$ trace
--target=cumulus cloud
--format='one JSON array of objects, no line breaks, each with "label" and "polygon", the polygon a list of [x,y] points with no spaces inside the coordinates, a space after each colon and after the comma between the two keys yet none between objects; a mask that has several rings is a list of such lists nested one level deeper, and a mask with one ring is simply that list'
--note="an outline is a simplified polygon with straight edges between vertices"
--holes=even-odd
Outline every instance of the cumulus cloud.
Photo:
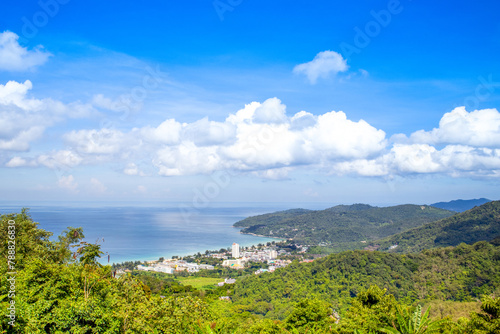
[{"label": "cumulus cloud", "polygon": [[500,149],[482,148],[460,145],[449,145],[440,150],[427,144],[396,144],[389,152],[374,159],[360,159],[352,161],[342,162],[334,165],[332,172],[338,174],[351,174],[376,177],[382,176],[389,177],[396,175],[421,174],[445,174],[456,177],[470,176],[477,177],[495,177],[500,176]]},{"label": "cumulus cloud", "polygon": [[256,123],[277,123],[275,124],[283,123],[287,120],[286,115],[286,106],[282,104],[280,100],[276,98],[272,98],[265,101],[254,110],[253,115],[253,121]]},{"label": "cumulus cloud", "polygon": [[[72,131],[64,136],[67,143],[85,162],[98,161],[109,161],[126,157],[130,160],[136,158],[149,159],[160,175],[168,176],[208,174],[218,170],[228,170],[247,171],[264,178],[279,179],[286,178],[290,167],[301,165],[329,165],[338,160],[368,158],[385,149],[386,143],[385,133],[362,120],[354,121],[347,119],[346,113],[334,111],[317,116],[303,111],[291,116],[286,116],[286,107],[278,98],[271,98],[262,103],[252,102],[228,117],[222,122],[215,122],[206,118],[190,123],[180,123],[172,119],[167,119],[157,126],[148,126],[125,132],[114,129],[88,130]],[[123,172],[129,175],[141,175],[135,163],[128,162]]]},{"label": "cumulus cloud", "polygon": [[395,175],[440,173],[458,177],[500,177],[500,113],[495,109],[485,109],[468,112],[464,107],[459,107],[443,115],[438,127],[430,131],[420,130],[413,133],[408,137],[402,134],[394,135],[391,139],[393,143],[388,152],[369,159],[357,159],[350,161],[343,161],[334,165],[332,172],[339,174],[353,174],[367,176],[391,176]]},{"label": "cumulus cloud", "polygon": [[87,130],[73,131],[65,135],[64,139],[74,148],[76,152],[84,154],[93,154],[110,155],[121,152],[127,143],[127,138],[124,133],[118,130],[105,128],[98,130]]},{"label": "cumulus cloud", "polygon": [[217,147],[214,146],[210,147],[203,146],[199,147],[193,143],[188,141],[178,146],[161,148],[157,153],[153,163],[158,169],[158,174],[166,176],[193,175],[196,174],[208,174],[217,170],[225,167],[220,157],[217,153]]},{"label": "cumulus cloud", "polygon": [[43,46],[38,46],[31,50],[21,46],[18,41],[19,36],[11,31],[6,31],[0,34],[0,70],[13,71],[24,71],[32,69],[45,63],[51,55],[49,52],[44,51]]},{"label": "cumulus cloud", "polygon": [[29,97],[28,94],[33,87],[31,81],[27,80],[23,83],[12,81],[7,82],[5,85],[0,84],[0,150],[17,151],[29,151],[31,143],[41,138],[47,128],[67,118],[75,118],[86,117],[92,114],[94,110],[91,105],[82,104],[78,102],[72,103],[66,105],[58,101],[50,99],[37,99]]},{"label": "cumulus cloud", "polygon": [[410,136],[410,141],[418,143],[441,144],[459,144],[475,146],[500,147],[500,113],[495,109],[489,109],[475,110],[468,113],[464,107],[458,107],[444,115],[439,122],[439,127],[435,128],[431,131],[417,131]]},{"label": "cumulus cloud", "polygon": [[311,84],[315,84],[319,78],[326,78],[331,75],[334,75],[338,73],[347,71],[349,67],[346,60],[342,56],[342,55],[336,52],[327,50],[318,53],[312,61],[294,66],[293,72],[298,74],[302,74],[306,75]]},{"label": "cumulus cloud", "polygon": [[209,121],[207,116],[202,119],[189,124],[184,124],[182,128],[182,139],[193,142],[196,146],[202,146],[221,145],[230,142],[234,139],[236,129],[233,124],[219,122]]},{"label": "cumulus cloud", "polygon": [[4,165],[11,168],[27,166],[45,166],[49,168],[66,170],[83,164],[122,163],[122,173],[129,175],[146,175],[138,168],[156,169],[157,174],[170,177],[175,176],[209,174],[219,171],[231,171],[247,173],[263,179],[283,180],[291,178],[294,171],[301,168],[314,169],[323,173],[343,175],[349,174],[370,177],[391,177],[396,175],[445,174],[454,176],[487,177],[500,177],[500,148],[498,144],[499,114],[496,109],[485,109],[468,112],[463,108],[458,108],[444,115],[437,128],[429,131],[418,131],[409,135],[398,134],[388,140],[384,131],[376,128],[363,120],[352,120],[342,111],[331,111],[316,116],[303,110],[293,115],[287,115],[286,107],[277,97],[261,102],[251,102],[221,121],[215,121],[205,118],[189,123],[181,123],[173,119],[167,119],[157,125],[131,129],[127,132],[116,129],[94,129],[71,131],[63,136],[68,148],[31,158],[15,156]]},{"label": "cumulus cloud", "polygon": [[142,137],[149,141],[169,145],[175,144],[179,143],[182,128],[182,124],[174,120],[176,119],[167,119],[158,126],[156,127],[147,126],[139,130]]}]

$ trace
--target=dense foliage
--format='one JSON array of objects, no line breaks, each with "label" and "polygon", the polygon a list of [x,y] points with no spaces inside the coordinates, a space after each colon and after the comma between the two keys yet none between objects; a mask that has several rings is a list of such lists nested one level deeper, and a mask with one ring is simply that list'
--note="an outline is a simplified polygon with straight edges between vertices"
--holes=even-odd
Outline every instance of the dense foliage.
[{"label": "dense foliage", "polygon": [[402,232],[429,222],[451,216],[453,212],[428,206],[408,205],[402,205],[390,207],[374,207],[364,204],[356,204],[354,205],[340,205],[325,210],[313,211],[304,211],[300,209],[291,210],[247,218],[234,224],[235,227],[243,227],[242,232],[282,238],[292,238],[296,241],[313,244],[326,243],[324,244],[357,242],[378,239]]},{"label": "dense foliage", "polygon": [[[308,263],[293,262],[289,267],[258,275],[251,274],[239,277],[235,285],[200,288],[181,284],[177,278],[164,274],[136,273],[113,277],[112,266],[102,266],[97,260],[102,253],[98,244],[82,242],[84,235],[80,228],[69,228],[56,240],[51,240],[51,233],[38,228],[37,223],[32,221],[27,211],[17,214],[1,215],[0,227],[1,236],[9,236],[9,225],[15,225],[15,260],[9,264],[9,238],[1,237],[0,253],[3,259],[0,263],[0,307],[5,313],[15,300],[15,326],[10,326],[11,318],[4,316],[0,317],[0,333],[256,333],[465,333],[498,333],[500,329],[500,298],[496,298],[500,277],[500,240],[431,250],[409,255],[362,251],[351,251],[333,255]],[[461,309],[467,316],[458,319],[446,311],[451,308],[447,303],[454,303],[452,309]],[[439,312],[433,312],[424,306],[430,304]],[[199,277],[186,278],[186,282],[195,282]],[[483,299],[479,309],[475,299]],[[15,296],[11,294],[14,286]]]},{"label": "dense foliage", "polygon": [[399,245],[391,251],[396,252],[416,252],[426,249],[438,247],[454,246],[464,242],[469,244],[483,240],[488,241],[500,235],[500,201],[493,201],[467,211],[442,220],[426,224],[422,226],[387,238],[387,239],[375,242],[380,245],[381,250],[387,249],[392,245]]},{"label": "dense foliage", "polygon": [[398,299],[409,303],[415,300],[448,300],[469,301],[494,292],[500,285],[500,247],[486,242],[480,242],[473,245],[462,244],[458,246],[425,251],[421,253],[404,255],[380,252],[360,251],[350,251],[331,255],[325,258],[318,259],[311,263],[301,263],[295,262],[283,269],[243,279],[236,287],[233,300],[237,303],[251,306],[256,313],[265,304],[269,310],[268,316],[282,320],[291,303],[296,302],[304,298],[318,298],[333,305],[342,312],[349,308],[349,299],[373,284],[384,288]]}]

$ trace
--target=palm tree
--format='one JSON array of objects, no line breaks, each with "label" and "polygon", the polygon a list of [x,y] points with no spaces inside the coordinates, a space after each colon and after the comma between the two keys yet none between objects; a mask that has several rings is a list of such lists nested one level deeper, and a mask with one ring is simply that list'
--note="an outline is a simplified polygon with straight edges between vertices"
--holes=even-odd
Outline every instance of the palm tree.
[{"label": "palm tree", "polygon": [[412,314],[408,309],[402,309],[399,306],[396,316],[396,323],[392,323],[392,327],[388,327],[380,329],[381,332],[391,334],[429,334],[439,332],[443,324],[447,320],[442,320],[432,321],[429,317],[430,308],[429,307],[423,315],[422,310],[420,305],[418,305]]}]

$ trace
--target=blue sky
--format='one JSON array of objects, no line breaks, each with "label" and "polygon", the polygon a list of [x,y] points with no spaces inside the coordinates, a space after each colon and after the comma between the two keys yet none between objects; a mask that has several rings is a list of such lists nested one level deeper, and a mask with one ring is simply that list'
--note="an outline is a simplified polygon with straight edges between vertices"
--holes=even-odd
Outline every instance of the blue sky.
[{"label": "blue sky", "polygon": [[228,201],[316,202],[341,203],[365,202],[374,204],[421,203],[476,197],[499,198],[500,160],[500,4],[495,1],[364,1],[360,2],[223,0],[211,1],[86,1],[67,0],[15,1],[5,1],[0,16],[0,160],[1,199],[32,203],[39,201],[75,201],[190,202],[193,207]]}]

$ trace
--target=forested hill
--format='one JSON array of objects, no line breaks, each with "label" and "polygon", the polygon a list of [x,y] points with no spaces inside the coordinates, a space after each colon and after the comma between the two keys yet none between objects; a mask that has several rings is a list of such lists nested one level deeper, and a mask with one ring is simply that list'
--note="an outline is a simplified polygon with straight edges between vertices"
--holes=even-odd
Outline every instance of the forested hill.
[{"label": "forested hill", "polygon": [[340,205],[325,210],[311,211],[300,209],[279,212],[247,218],[234,224],[235,227],[242,227],[242,233],[250,233],[274,237],[291,238],[300,242],[311,243],[345,243],[379,239],[417,227],[427,223],[451,216],[454,212],[429,206],[409,205],[402,205],[390,207],[375,207],[364,204],[356,204],[352,205]]},{"label": "forested hill", "polygon": [[248,305],[248,309],[254,312],[267,312],[267,317],[282,318],[291,304],[304,298],[316,298],[332,303],[337,310],[344,310],[349,307],[349,299],[373,284],[384,288],[398,299],[411,303],[417,300],[431,299],[465,301],[474,300],[484,294],[490,294],[496,290],[500,283],[500,248],[497,243],[480,242],[473,245],[462,244],[456,247],[439,248],[416,254],[394,254],[382,252],[360,251],[349,251],[330,255],[310,263],[302,263],[294,262],[286,268],[279,269],[272,273],[250,276],[242,280],[237,284],[233,298],[234,303]]},{"label": "forested hill", "polygon": [[289,210],[281,211],[265,214],[260,215],[247,218],[232,225],[235,227],[248,227],[256,225],[262,225],[282,222],[287,219],[296,217],[305,214],[313,212],[312,210],[302,209],[291,209]]},{"label": "forested hill", "polygon": [[484,198],[479,198],[481,199],[462,200],[462,199],[450,201],[448,202],[440,202],[429,205],[431,206],[448,210],[458,212],[463,212],[486,203],[491,202],[491,200]]},{"label": "forested hill", "polygon": [[488,241],[500,236],[500,201],[493,201],[467,211],[442,220],[426,224],[422,226],[387,238],[378,242],[380,246],[380,250],[388,249],[391,245],[399,245],[392,249],[393,252],[417,252],[422,250],[431,248],[457,245],[463,242],[470,244],[479,241]]}]

